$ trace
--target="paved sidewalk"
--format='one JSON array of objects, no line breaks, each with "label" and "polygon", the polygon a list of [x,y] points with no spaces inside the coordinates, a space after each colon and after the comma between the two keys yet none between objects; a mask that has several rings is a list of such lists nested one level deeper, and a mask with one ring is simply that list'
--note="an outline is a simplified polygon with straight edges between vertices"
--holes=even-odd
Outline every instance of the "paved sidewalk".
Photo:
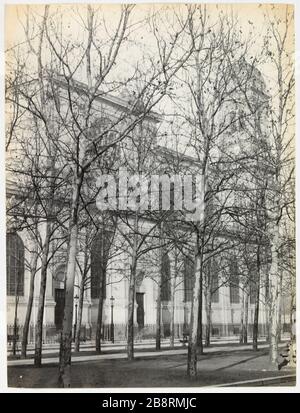
[{"label": "paved sidewalk", "polygon": [[[109,341],[101,342],[101,346],[103,350],[125,349],[127,344],[126,341],[115,341],[114,344]],[[239,338],[230,336],[229,337],[215,338],[211,339],[211,346],[223,344],[239,344]],[[141,340],[136,340],[133,345],[137,348],[151,348],[155,347],[155,339],[145,339]],[[43,345],[43,354],[51,353],[55,351],[59,352],[59,343],[48,343]],[[95,340],[91,341],[81,342],[80,347],[80,351],[87,351],[95,348]],[[34,355],[34,344],[30,343],[27,347],[27,355]],[[161,347],[169,347],[170,343],[170,339],[161,339]],[[175,346],[182,346],[182,341],[181,343],[179,339],[175,339]],[[12,345],[8,345],[8,356],[11,356]],[[265,339],[266,338],[262,337],[257,340],[261,343],[265,343]],[[21,346],[19,343],[17,350],[17,355],[21,353]],[[281,340],[286,341],[289,339],[284,337]],[[71,347],[74,349],[74,342]],[[251,344],[251,340],[249,340],[249,344]]]},{"label": "paved sidewalk", "polygon": [[[107,342],[101,343],[101,347],[103,351],[125,351],[127,343],[124,341],[120,342],[115,342],[113,345],[111,342]],[[134,345],[136,349],[142,349],[151,348],[155,347],[155,340],[144,340],[143,341],[135,342]],[[55,343],[51,344],[43,344],[43,354],[51,354],[59,351],[59,343]],[[84,352],[93,351],[95,348],[95,341],[89,341],[81,343],[80,348],[80,352]],[[34,345],[32,344],[28,346],[27,352],[27,356],[34,356]],[[165,340],[161,342],[161,347],[165,348],[170,346],[169,340]],[[177,339],[175,342],[175,347],[182,347],[182,343]],[[8,357],[12,357],[11,352],[9,347],[8,350]],[[17,350],[17,356],[20,355],[20,349]],[[72,344],[72,348],[74,352],[74,344]],[[227,342],[222,340],[225,344]]]},{"label": "paved sidewalk", "polygon": [[[214,338],[210,341],[212,346],[220,344],[239,344],[239,339],[235,337],[229,336],[230,337]],[[114,345],[110,341],[106,341],[101,343],[101,347],[105,350],[124,349],[126,346],[126,341],[115,341]],[[144,340],[139,340],[134,342],[135,348],[151,348],[155,347],[155,339],[146,339]],[[51,353],[56,350],[59,351],[59,343],[48,343],[43,345],[43,354]],[[95,347],[95,340],[91,341],[81,342],[80,347],[80,351],[84,351],[92,349]],[[27,345],[27,354],[29,355],[34,354],[34,344],[32,343]],[[161,347],[169,347],[170,339],[161,339]],[[175,339],[175,346],[183,346],[179,339]],[[11,356],[11,347],[13,346],[8,346],[8,355]],[[261,338],[257,341],[261,342],[265,342],[265,338]],[[20,354],[20,344],[18,347],[17,354]],[[72,346],[74,349],[74,344]]]},{"label": "paved sidewalk", "polygon": [[[79,353],[73,353],[72,358],[72,364],[81,362],[122,359],[127,359],[126,346],[111,345],[109,346],[102,346],[103,350],[101,354],[97,354],[93,351],[89,355],[87,351],[82,351]],[[152,342],[151,344],[135,345],[135,358],[141,358],[178,355],[187,354],[187,346],[184,346],[180,343],[176,343],[175,349],[170,349],[166,343],[162,344],[162,348],[159,352],[155,350],[155,347]],[[212,346],[204,349],[205,354],[210,354],[224,352],[251,350],[252,344],[240,345],[237,343],[226,343],[224,344],[212,345]],[[22,359],[8,360],[8,366],[29,366],[34,364],[33,358],[28,358],[26,359]],[[48,353],[48,357],[43,357],[42,361],[43,365],[52,364],[57,364],[59,360],[58,354],[52,350],[51,354]],[[259,346],[260,349],[264,349],[268,348],[268,344],[262,342]],[[281,347],[285,347],[285,343],[281,343]]]}]

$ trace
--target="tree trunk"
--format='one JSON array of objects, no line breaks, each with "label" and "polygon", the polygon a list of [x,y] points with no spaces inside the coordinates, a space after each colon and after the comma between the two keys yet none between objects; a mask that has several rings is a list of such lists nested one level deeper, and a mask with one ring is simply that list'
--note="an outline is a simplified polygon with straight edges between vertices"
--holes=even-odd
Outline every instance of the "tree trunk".
[{"label": "tree trunk", "polygon": [[271,366],[277,369],[278,365],[278,346],[279,328],[278,323],[279,317],[280,295],[280,290],[279,286],[280,282],[279,277],[278,253],[279,247],[279,230],[278,225],[275,224],[275,228],[271,248],[271,254],[272,260],[269,277],[270,285],[269,296],[270,294],[270,305],[269,309],[270,313],[270,332],[269,330],[270,338],[270,345],[269,349],[270,355],[270,362]]},{"label": "tree trunk", "polygon": [[206,320],[205,339],[205,346],[208,347],[210,346],[210,342],[211,326],[211,292],[209,291],[207,291],[205,297],[206,315]]},{"label": "tree trunk", "polygon": [[35,347],[34,366],[40,367],[42,363],[42,356],[43,326],[44,308],[45,302],[46,284],[47,280],[48,258],[50,243],[50,239],[51,225],[49,221],[47,221],[46,226],[46,231],[42,254],[41,269],[40,287],[37,318],[36,328],[35,343]]},{"label": "tree trunk", "polygon": [[97,353],[101,353],[101,349],[102,331],[103,309],[104,301],[104,293],[103,295],[104,289],[104,285],[103,287],[104,279],[104,275],[102,275],[102,279],[100,282],[98,309],[97,321],[96,332],[96,351]]},{"label": "tree trunk", "polygon": [[203,354],[203,310],[202,312],[203,306],[203,276],[202,259],[201,261],[201,266],[199,270],[200,271],[199,276],[199,280],[200,284],[199,289],[199,296],[198,317],[198,333],[197,344],[198,352],[199,354]]},{"label": "tree trunk", "polygon": [[62,387],[70,387],[71,383],[71,376],[70,372],[71,364],[72,334],[73,310],[74,288],[74,284],[76,264],[77,245],[78,233],[77,216],[72,225],[70,231],[70,235],[68,257],[65,285],[65,304],[64,311],[63,326],[61,335],[60,350],[59,373],[59,385]]},{"label": "tree trunk", "polygon": [[269,343],[270,341],[270,299],[269,290],[270,292],[269,283],[270,283],[269,276],[269,272],[268,270],[265,282],[266,287],[265,290],[265,302],[266,322],[266,343]]},{"label": "tree trunk", "polygon": [[195,281],[193,293],[193,298],[191,308],[190,323],[190,327],[188,349],[188,354],[187,373],[190,378],[195,378],[197,375],[197,357],[198,327],[199,307],[200,305],[199,300],[201,289],[200,285],[201,283],[200,274],[202,263],[199,241],[199,237],[197,234],[197,239],[195,247],[194,267]]},{"label": "tree trunk", "polygon": [[15,308],[14,317],[13,336],[13,344],[12,351],[13,355],[16,355],[17,344],[18,338],[18,312],[19,294],[18,292],[19,288],[19,283],[18,280],[16,284],[15,297]]},{"label": "tree trunk", "polygon": [[253,350],[257,351],[258,349],[258,330],[259,312],[259,288],[257,292],[256,291],[255,308],[254,316],[253,331]]},{"label": "tree trunk", "polygon": [[[200,309],[202,306],[202,285],[203,255],[203,250],[202,246],[204,245],[203,239],[204,233],[200,239],[200,231],[199,226],[196,235],[195,249],[194,256],[194,275],[195,279],[194,283],[192,304],[191,306],[190,325],[188,349],[187,375],[191,378],[196,378],[197,374],[197,354],[199,339],[201,343],[202,348],[202,330],[200,338],[198,337],[199,319],[199,312],[202,317],[202,308]],[[204,203],[205,181],[205,166],[206,162],[204,162],[203,171],[203,179],[200,186],[200,192],[203,196],[203,200],[199,214],[199,218],[198,225],[205,222],[205,207]],[[199,323],[202,329],[202,319]]]},{"label": "tree trunk", "polygon": [[160,281],[158,285],[158,290],[157,294],[156,307],[156,350],[160,350],[161,348],[161,291],[162,287],[161,282],[161,273],[160,276]]},{"label": "tree trunk", "polygon": [[173,286],[174,282],[173,280],[171,287],[171,296],[170,321],[170,347],[173,348],[174,348],[175,340],[175,325],[174,321],[175,309],[175,304],[174,295],[175,297]]},{"label": "tree trunk", "polygon": [[241,344],[243,343],[244,331],[244,326],[245,308],[245,285],[242,291],[241,311],[241,315],[240,330],[240,336],[239,343]]},{"label": "tree trunk", "polygon": [[290,328],[290,339],[291,341],[295,341],[296,336],[295,331],[295,325],[296,327],[295,321],[296,307],[296,303],[295,286],[293,280],[292,281],[292,292],[290,302],[290,312],[289,316]]},{"label": "tree trunk", "polygon": [[[63,323],[60,345],[59,366],[59,372],[58,383],[60,387],[71,387],[71,361],[72,339],[73,306],[74,296],[74,286],[76,266],[76,261],[78,238],[78,220],[79,198],[81,188],[83,179],[83,174],[78,174],[74,180],[73,185],[71,217],[70,216],[69,233],[69,239],[67,265],[65,283],[65,301]],[[83,152],[79,157],[81,159],[84,155],[84,147]]]},{"label": "tree trunk", "polygon": [[134,315],[135,293],[135,289],[136,267],[136,259],[135,254],[132,258],[132,263],[130,273],[129,285],[128,300],[128,313],[127,336],[127,356],[130,361],[134,359]]},{"label": "tree trunk", "polygon": [[163,278],[164,264],[163,266],[164,253],[162,245],[163,243],[162,236],[163,238],[163,231],[162,224],[160,224],[160,247],[159,251],[160,259],[160,269],[159,274],[158,287],[156,304],[156,350],[160,350],[161,348],[161,323],[162,315],[161,306],[162,286]]},{"label": "tree trunk", "polygon": [[282,289],[283,273],[281,269],[280,268],[279,277],[279,300],[278,319],[278,343],[282,342],[281,341],[282,327],[281,319],[282,315]]},{"label": "tree trunk", "polygon": [[138,231],[138,211],[136,211],[134,221],[134,235],[132,251],[132,261],[130,269],[129,287],[128,296],[128,311],[127,334],[127,354],[128,360],[132,361],[134,358],[134,318],[135,296],[135,284],[136,278],[137,256],[137,245],[138,241],[137,237]]},{"label": "tree trunk", "polygon": [[27,347],[28,341],[28,335],[29,329],[32,310],[33,301],[34,297],[34,284],[37,267],[38,254],[36,250],[32,253],[33,255],[31,264],[30,283],[29,290],[29,294],[27,306],[25,319],[23,329],[22,342],[21,357],[26,358]]},{"label": "tree trunk", "polygon": [[248,316],[249,298],[249,292],[247,288],[246,290],[245,299],[245,303],[244,320],[244,324],[243,339],[243,343],[246,344],[248,343]]},{"label": "tree trunk", "polygon": [[80,338],[82,318],[83,306],[84,297],[85,285],[85,275],[84,273],[81,280],[79,297],[78,308],[78,316],[76,329],[75,336],[75,351],[78,352],[80,351]]},{"label": "tree trunk", "polygon": [[254,316],[253,329],[253,350],[257,351],[258,349],[258,332],[259,314],[259,310],[260,290],[260,245],[258,245],[257,250],[257,262],[256,287],[255,308]]},{"label": "tree trunk", "polygon": [[174,255],[175,253],[174,262],[174,272],[171,277],[171,304],[170,325],[170,347],[174,349],[175,335],[175,327],[174,323],[175,309],[175,292],[176,288],[177,272],[177,252],[175,247]]}]

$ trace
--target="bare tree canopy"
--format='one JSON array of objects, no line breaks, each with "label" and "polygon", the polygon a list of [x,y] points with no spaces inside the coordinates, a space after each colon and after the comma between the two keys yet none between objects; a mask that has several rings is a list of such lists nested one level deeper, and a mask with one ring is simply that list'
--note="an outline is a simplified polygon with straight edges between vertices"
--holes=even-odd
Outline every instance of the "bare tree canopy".
[{"label": "bare tree canopy", "polygon": [[42,367],[49,338],[57,344],[56,351],[59,358],[56,386],[72,387],[72,362],[90,346],[96,357],[103,357],[108,340],[114,349],[121,345],[132,367],[138,343],[150,340],[157,353],[166,345],[173,351],[180,343],[187,344],[186,377],[196,383],[201,377],[203,352],[215,345],[216,336],[248,346],[251,337],[251,351],[257,351],[264,340],[269,352],[269,370],[278,370],[282,337],[290,332],[291,355],[295,349],[294,318],[296,305],[295,246],[295,118],[294,7],[282,4],[74,4],[53,4],[40,5],[7,5],[5,19],[5,139],[7,195],[7,292],[13,357],[17,357],[19,341],[22,359],[32,353],[34,366]]}]

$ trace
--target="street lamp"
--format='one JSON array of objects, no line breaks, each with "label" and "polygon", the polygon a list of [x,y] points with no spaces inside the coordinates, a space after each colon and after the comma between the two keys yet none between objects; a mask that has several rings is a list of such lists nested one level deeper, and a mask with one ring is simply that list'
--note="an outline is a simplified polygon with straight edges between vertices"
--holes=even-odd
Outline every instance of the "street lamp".
[{"label": "street lamp", "polygon": [[114,301],[115,299],[112,295],[110,299],[111,305],[111,319],[110,332],[111,342],[114,343],[114,324],[113,315]]},{"label": "street lamp", "polygon": [[75,306],[75,316],[74,331],[74,337],[73,339],[75,343],[76,332],[77,328],[77,314],[78,302],[79,298],[77,294],[76,294],[74,298]]},{"label": "street lamp", "polygon": [[185,334],[185,332],[187,328],[187,315],[186,300],[181,301],[183,302],[184,320],[183,318],[183,331]]}]

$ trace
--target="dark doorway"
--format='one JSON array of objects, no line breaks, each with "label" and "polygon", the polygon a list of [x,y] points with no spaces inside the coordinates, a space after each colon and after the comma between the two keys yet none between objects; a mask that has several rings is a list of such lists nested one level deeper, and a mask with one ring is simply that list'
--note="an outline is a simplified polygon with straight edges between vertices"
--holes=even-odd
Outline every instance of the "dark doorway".
[{"label": "dark doorway", "polygon": [[55,289],[55,300],[56,304],[55,309],[55,325],[57,330],[61,330],[62,328],[63,318],[64,312],[65,294],[65,290],[63,289]]},{"label": "dark doorway", "polygon": [[137,311],[137,320],[138,328],[140,331],[143,327],[144,329],[144,293],[136,293]]}]

